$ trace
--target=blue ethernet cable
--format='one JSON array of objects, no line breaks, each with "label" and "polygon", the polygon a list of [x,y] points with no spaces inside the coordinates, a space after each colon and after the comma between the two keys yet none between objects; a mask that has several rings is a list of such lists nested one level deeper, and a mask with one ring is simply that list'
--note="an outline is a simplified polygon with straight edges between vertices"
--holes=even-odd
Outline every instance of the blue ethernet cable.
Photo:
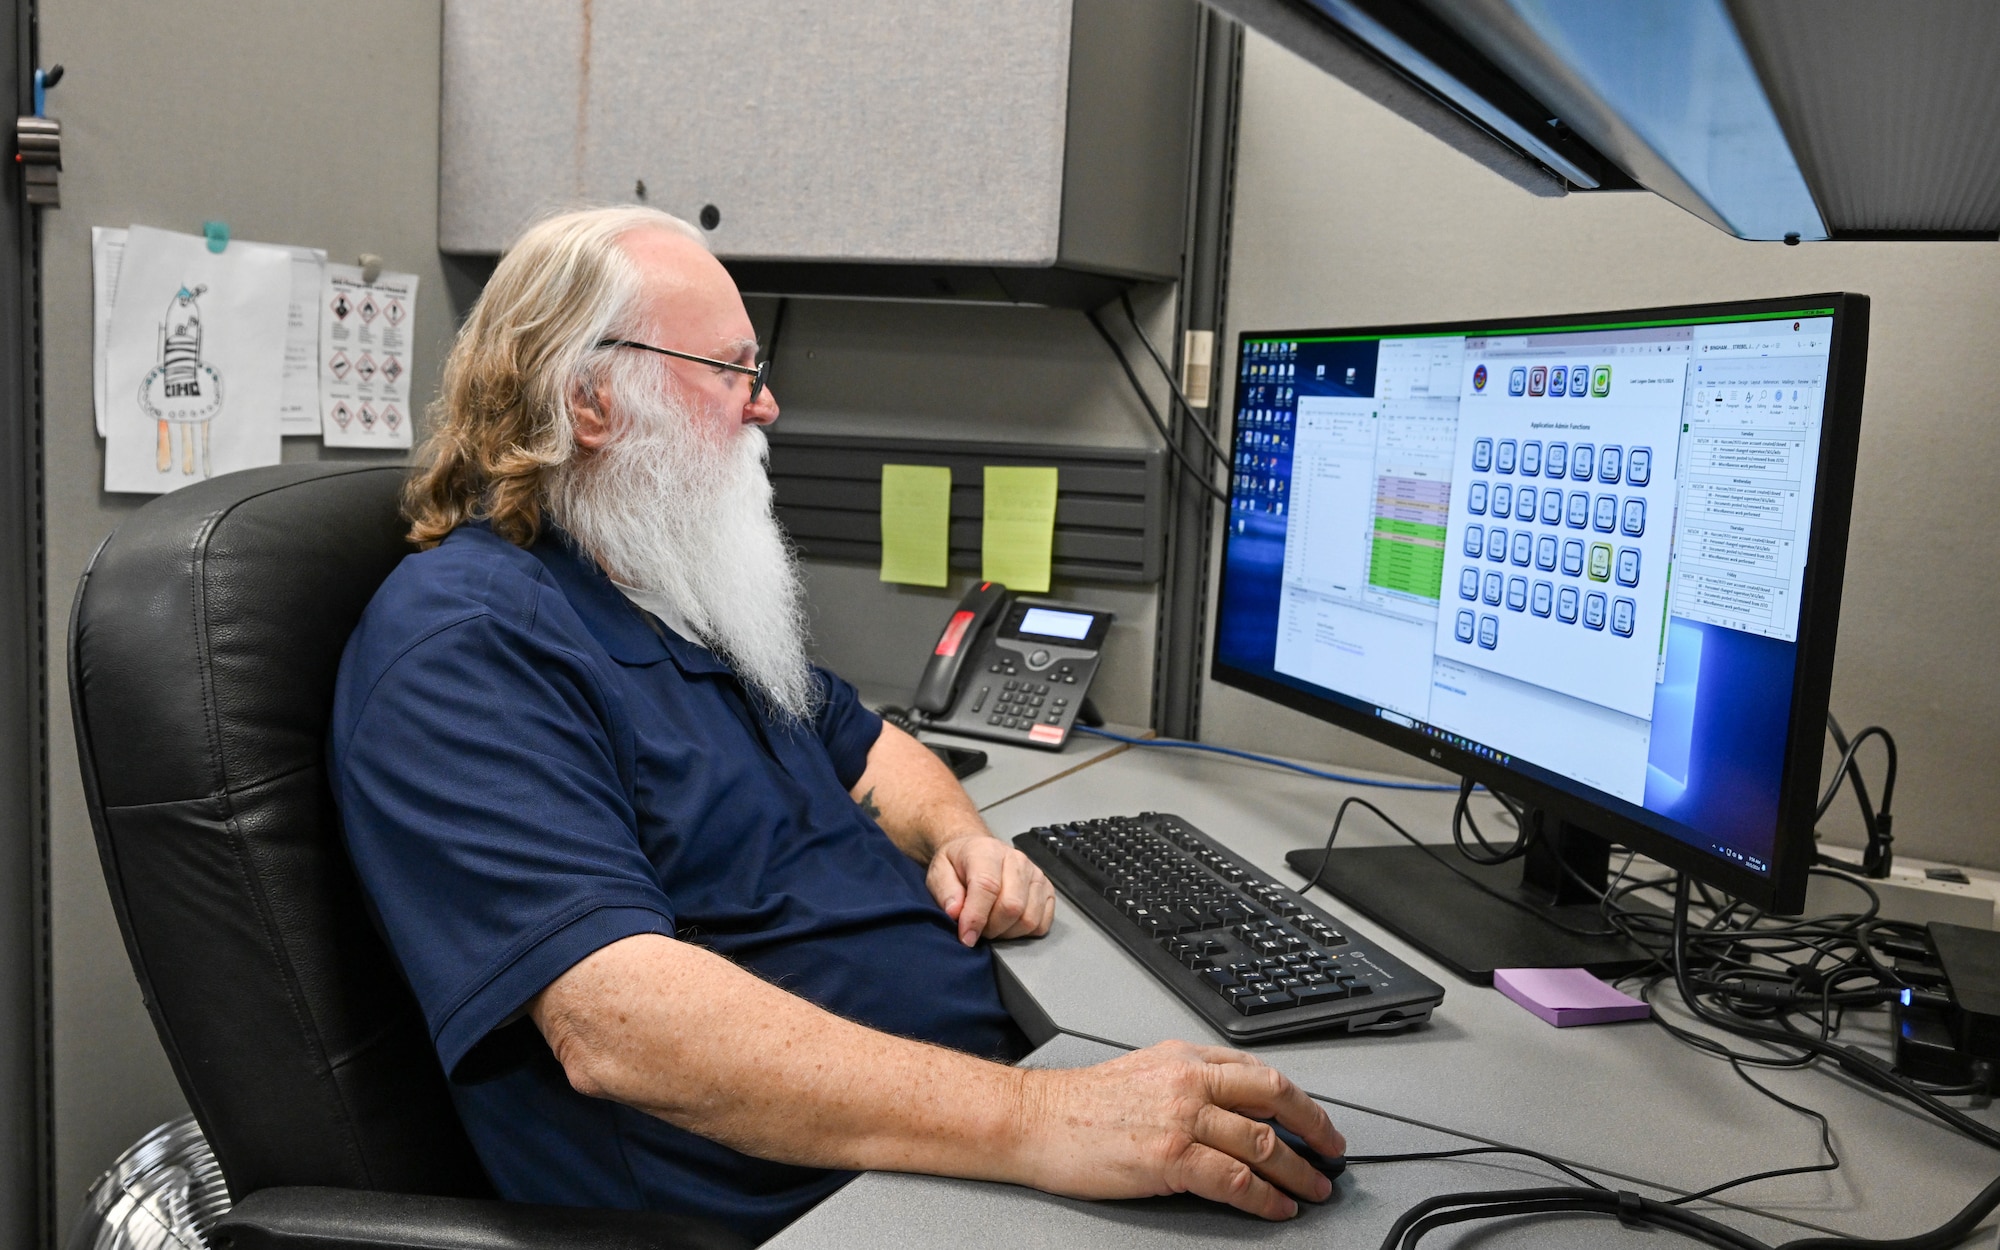
[{"label": "blue ethernet cable", "polygon": [[1274,757],[1215,745],[1174,739],[1138,738],[1100,729],[1077,725],[1074,731],[1134,746],[1194,750],[1248,760],[1286,769],[1317,778],[1347,784],[1395,790],[1437,792],[1457,792],[1460,787],[1455,783],[1448,784],[1384,780],[1334,773],[1309,767]]}]

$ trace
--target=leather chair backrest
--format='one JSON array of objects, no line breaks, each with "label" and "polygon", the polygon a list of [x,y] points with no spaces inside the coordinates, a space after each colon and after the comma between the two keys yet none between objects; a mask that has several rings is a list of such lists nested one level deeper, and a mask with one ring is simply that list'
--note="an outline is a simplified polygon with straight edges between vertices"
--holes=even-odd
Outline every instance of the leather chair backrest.
[{"label": "leather chair backrest", "polygon": [[99,549],[77,591],[70,632],[70,687],[86,796],[116,916],[156,1030],[235,1197],[276,1185],[309,1185],[482,1197],[492,1191],[456,1116],[417,1004],[372,924],[344,849],[325,772],[324,743],[338,664],[347,638],[379,584],[409,550],[397,504],[403,469],[288,465],[226,475],[157,499],[135,513]]}]

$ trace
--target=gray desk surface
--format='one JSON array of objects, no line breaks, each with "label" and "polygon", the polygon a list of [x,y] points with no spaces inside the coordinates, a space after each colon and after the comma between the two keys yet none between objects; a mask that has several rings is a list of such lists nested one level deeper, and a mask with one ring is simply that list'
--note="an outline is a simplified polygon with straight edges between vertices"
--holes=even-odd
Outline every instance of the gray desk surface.
[{"label": "gray desk surface", "polygon": [[[1016,1187],[911,1175],[868,1174],[854,1181],[767,1244],[773,1250],[868,1246],[873,1250],[968,1245],[1019,1247],[1087,1246],[1099,1250],[1145,1247],[1283,1246],[1374,1249],[1399,1214],[1422,1199],[1441,1192],[1565,1184],[1569,1181],[1532,1162],[1500,1158],[1489,1161],[1446,1161],[1353,1167],[1339,1181],[1328,1203],[1304,1206],[1297,1220],[1271,1224],[1204,1200],[1182,1197],[1116,1202],[1082,1202]],[[1524,1236],[1492,1238],[1492,1226],[1473,1227],[1455,1239],[1447,1229],[1426,1239],[1427,1246],[1524,1245],[1559,1248],[1663,1246],[1660,1234],[1628,1231],[1609,1219],[1539,1219]],[[1334,1107],[1352,1141],[1358,1133],[1377,1154],[1463,1148],[1465,1139],[1385,1118]],[[1117,1056],[1119,1050],[1066,1035],[1053,1040],[1025,1062],[1034,1067],[1076,1067]],[[1781,1241],[1800,1232],[1793,1226],[1747,1213],[1703,1207],[1702,1212],[1768,1241]]]},{"label": "gray desk surface", "polygon": [[[1400,1035],[1342,1035],[1260,1046],[1254,1051],[1337,1108],[1334,1115],[1357,1153],[1413,1149],[1410,1134],[1451,1134],[1527,1146],[1642,1183],[1684,1193],[1732,1176],[1820,1161],[1816,1126],[1750,1090],[1724,1063],[1698,1055],[1648,1023],[1554,1030],[1490,989],[1468,985],[1333,901],[1314,895],[1322,905],[1446,987],[1445,999],[1429,1025]],[[882,1245],[935,1244],[942,1228],[980,1228],[984,1242],[997,1239],[985,1217],[1007,1224],[1006,1240],[1029,1245],[1098,1243],[1160,1244],[1188,1235],[1189,1244],[1287,1239],[1318,1225],[1312,1244],[1375,1245],[1393,1215],[1429,1192],[1525,1183],[1485,1164],[1376,1167],[1335,1224],[1372,1230],[1374,1238],[1328,1240],[1325,1208],[1279,1230],[1192,1203],[1086,1204],[1003,1187],[911,1177],[864,1177],[789,1230],[780,1245],[855,1244],[862,1232]],[[1051,821],[1159,810],[1184,816],[1283,882],[1297,881],[1282,862],[1285,851],[1322,843],[1333,809],[1349,793],[1364,793],[1422,836],[1447,840],[1452,794],[1360,790],[1256,764],[1172,751],[1131,748],[984,809],[988,823],[1003,837]],[[1813,1227],[1866,1236],[1902,1236],[1931,1226],[2000,1173],[1999,1156],[1833,1074],[1758,1072],[1769,1088],[1828,1114],[1846,1165],[1840,1172],[1766,1181],[1731,1192],[1731,1199]],[[1003,944],[1000,958],[1056,1025],[1066,1032],[1139,1046],[1174,1037],[1215,1042],[1205,1023],[1088,921],[1063,908],[1045,939]],[[1354,812],[1342,832],[1342,844],[1388,844],[1396,837]],[[1048,1064],[1090,1062],[1072,1038],[1057,1038],[1036,1055]],[[1565,1221],[1540,1221],[1520,1244],[1568,1245]],[[1617,1245],[1615,1223],[1578,1221],[1580,1244]],[[1761,1237],[1785,1239],[1774,1227],[1739,1225]]]},{"label": "gray desk surface", "polygon": [[[964,788],[982,811],[1126,748],[1121,743],[1075,732],[1059,751],[1050,751],[924,730],[919,736],[923,742],[974,748],[987,753],[988,766],[963,781]],[[907,703],[909,696],[870,690],[861,692],[868,707]],[[1107,729],[1129,736],[1146,736],[1151,732],[1143,728],[1108,724]]]}]

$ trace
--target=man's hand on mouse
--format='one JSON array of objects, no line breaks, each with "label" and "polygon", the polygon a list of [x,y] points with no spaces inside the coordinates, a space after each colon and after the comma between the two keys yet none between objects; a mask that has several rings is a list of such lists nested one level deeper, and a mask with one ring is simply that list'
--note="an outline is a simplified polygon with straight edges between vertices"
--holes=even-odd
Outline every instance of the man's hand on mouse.
[{"label": "man's hand on mouse", "polygon": [[1056,893],[1045,875],[1021,851],[981,830],[952,840],[935,849],[927,871],[927,887],[948,916],[957,922],[959,941],[970,947],[982,936],[993,940],[1046,935],[1053,919]]},{"label": "man's hand on mouse", "polygon": [[1128,1198],[1186,1192],[1228,1204],[1267,1219],[1287,1219],[1298,1213],[1295,1197],[1320,1202],[1331,1193],[1331,1182],[1282,1143],[1274,1129],[1256,1119],[1275,1119],[1328,1157],[1345,1155],[1346,1145],[1321,1107],[1283,1075],[1243,1052],[1173,1040],[1087,1068],[1024,1071],[1024,1123],[1018,1146],[1026,1184],[1081,1199]]}]

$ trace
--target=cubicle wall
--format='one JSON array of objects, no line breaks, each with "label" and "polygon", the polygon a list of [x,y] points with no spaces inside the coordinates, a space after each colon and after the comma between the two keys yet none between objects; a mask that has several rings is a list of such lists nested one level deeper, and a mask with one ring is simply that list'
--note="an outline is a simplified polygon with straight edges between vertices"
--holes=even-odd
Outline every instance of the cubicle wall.
[{"label": "cubicle wall", "polygon": [[[438,0],[346,0],[338,5],[245,5],[209,0],[160,5],[138,0],[41,0],[41,60],[66,65],[66,78],[49,95],[49,112],[65,123],[61,208],[45,211],[43,257],[50,704],[53,1071],[56,1232],[64,1237],[90,1180],[142,1132],[185,1109],[128,968],[98,867],[74,762],[63,653],[75,579],[100,540],[145,499],[102,493],[102,448],[92,423],[89,229],[135,223],[198,233],[205,219],[226,219],[237,239],[317,245],[344,262],[370,251],[422,278],[415,322],[413,395],[431,393],[453,322],[435,247]],[[287,459],[321,456],[317,440],[289,439]]]},{"label": "cubicle wall", "polygon": [[[1158,443],[1125,378],[1082,314],[1067,310],[810,300],[792,300],[771,380],[782,410],[780,426],[794,433],[1143,449]],[[903,699],[912,693],[938,630],[975,574],[955,569],[951,586],[939,589],[884,584],[868,563],[814,559],[806,562],[816,646],[823,661],[869,691]],[[1059,574],[1051,595],[1118,613],[1093,692],[1108,717],[1126,723],[1147,722],[1151,695],[1155,592],[1150,582],[1065,580]],[[1136,304],[1157,344],[1168,335],[1171,291],[1144,287]],[[757,300],[752,311],[765,326],[769,301]]]},{"label": "cubicle wall", "polygon": [[[1872,296],[1871,358],[1832,708],[1848,729],[1878,721],[1894,731],[1903,751],[1896,799],[1898,852],[2000,868],[1991,814],[2000,807],[2000,667],[1988,659],[2000,610],[2000,546],[1991,537],[2000,512],[1990,485],[2000,458],[2000,356],[1990,345],[2000,314],[2000,245],[1981,243],[1760,244],[1737,241],[1648,193],[1533,198],[1259,36],[1247,44],[1228,308],[1229,329],[1392,324],[1477,316],[1514,316],[1847,290]],[[1203,736],[1215,741],[1411,772],[1408,758],[1213,682],[1205,686]],[[1828,827],[1858,845],[1859,825],[1848,803],[1836,805]],[[1233,378],[1233,341],[1219,365]]]},{"label": "cubicle wall", "polygon": [[[65,1231],[90,1180],[142,1132],[184,1109],[139,997],[105,896],[74,764],[63,650],[71,593],[92,550],[143,498],[102,493],[102,444],[91,428],[89,227],[139,224],[197,232],[205,219],[226,219],[239,239],[319,245],[340,261],[367,250],[421,276],[412,397],[430,397],[456,315],[477,292],[482,267],[440,258],[437,249],[439,0],[351,0],[338,6],[252,5],[193,0],[168,6],[136,0],[42,0],[42,60],[68,66],[49,108],[65,125],[64,206],[45,215],[47,499],[52,825],[54,1188],[58,1231]],[[1063,310],[798,300],[790,302],[774,380],[786,430],[1132,448],[1155,441],[1125,378],[1081,314]],[[816,645],[824,661],[872,691],[907,696],[966,575],[944,591],[882,585],[868,563],[814,560],[806,567]],[[1153,663],[1154,589],[1148,582],[1058,582],[1052,593],[1119,614],[1096,691],[1110,718],[1146,721]],[[1141,319],[1164,349],[1171,324],[1171,288],[1145,287],[1135,293]],[[287,440],[288,460],[338,455],[309,440]],[[752,299],[751,315],[768,335],[775,301]]]},{"label": "cubicle wall", "polygon": [[[32,311],[34,210],[24,204],[18,181],[12,181],[0,210],[0,348],[0,1244],[31,1244],[46,1219],[43,1062],[41,897],[44,836],[42,653],[40,433],[36,409]],[[31,89],[26,45],[31,7],[22,0],[0,6],[0,83],[10,98],[23,99]]]}]

